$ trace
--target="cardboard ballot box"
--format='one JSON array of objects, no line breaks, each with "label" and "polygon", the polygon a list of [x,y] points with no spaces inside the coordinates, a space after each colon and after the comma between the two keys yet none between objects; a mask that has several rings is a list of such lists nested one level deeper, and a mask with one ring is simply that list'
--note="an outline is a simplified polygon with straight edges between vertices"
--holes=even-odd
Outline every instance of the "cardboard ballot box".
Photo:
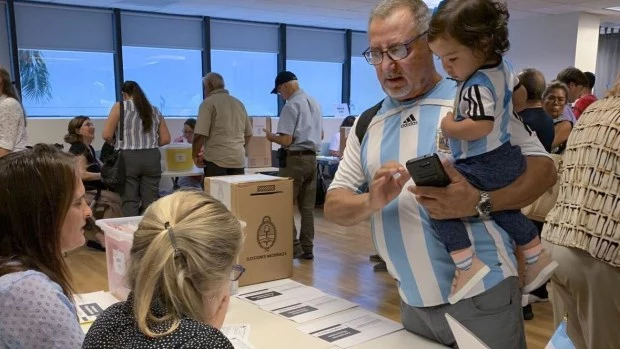
[{"label": "cardboard ballot box", "polygon": [[205,178],[205,191],[225,205],[238,219],[246,222],[245,235],[245,243],[240,253],[239,263],[247,269],[239,281],[239,286],[247,285],[291,277],[293,270],[293,183],[292,179],[279,177],[258,174],[247,175],[212,177]]},{"label": "cardboard ballot box", "polygon": [[268,117],[252,117],[251,120],[253,132],[253,135],[248,144],[247,149],[247,168],[271,167],[272,163],[272,144],[266,137],[266,135],[263,129],[271,130],[271,119]]}]

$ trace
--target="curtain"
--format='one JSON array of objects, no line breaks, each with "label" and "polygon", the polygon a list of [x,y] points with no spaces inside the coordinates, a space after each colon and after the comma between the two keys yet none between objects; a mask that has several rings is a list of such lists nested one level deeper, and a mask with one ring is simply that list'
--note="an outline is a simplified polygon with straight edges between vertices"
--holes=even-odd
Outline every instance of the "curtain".
[{"label": "curtain", "polygon": [[619,76],[620,72],[620,32],[617,28],[613,29],[609,28],[605,28],[599,37],[596,71],[596,81],[594,89],[594,94],[599,98],[604,97]]}]

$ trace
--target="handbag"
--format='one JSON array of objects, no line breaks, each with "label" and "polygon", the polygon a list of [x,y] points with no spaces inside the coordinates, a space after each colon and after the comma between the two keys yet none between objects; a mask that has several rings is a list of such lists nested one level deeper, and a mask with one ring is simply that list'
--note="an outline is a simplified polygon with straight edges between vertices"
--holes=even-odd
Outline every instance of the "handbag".
[{"label": "handbag", "polygon": [[558,179],[553,187],[552,187],[544,193],[534,202],[521,210],[523,214],[532,220],[540,222],[545,222],[548,214],[555,204],[557,200],[560,188],[560,181],[561,155],[555,154],[550,154],[554,162],[558,175]]},{"label": "handbag", "polygon": [[125,170],[122,147],[124,126],[124,102],[120,101],[120,123],[118,135],[119,147],[109,154],[102,160],[103,164],[101,170],[101,177],[104,184],[116,190],[120,189],[125,184]]}]

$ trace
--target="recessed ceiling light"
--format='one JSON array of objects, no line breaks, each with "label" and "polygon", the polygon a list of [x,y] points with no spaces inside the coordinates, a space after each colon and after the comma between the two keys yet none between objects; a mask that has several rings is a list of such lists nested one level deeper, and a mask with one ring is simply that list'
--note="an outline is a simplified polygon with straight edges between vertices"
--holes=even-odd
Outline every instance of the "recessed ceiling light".
[{"label": "recessed ceiling light", "polygon": [[608,10],[616,11],[620,12],[620,7],[609,7],[604,9]]}]

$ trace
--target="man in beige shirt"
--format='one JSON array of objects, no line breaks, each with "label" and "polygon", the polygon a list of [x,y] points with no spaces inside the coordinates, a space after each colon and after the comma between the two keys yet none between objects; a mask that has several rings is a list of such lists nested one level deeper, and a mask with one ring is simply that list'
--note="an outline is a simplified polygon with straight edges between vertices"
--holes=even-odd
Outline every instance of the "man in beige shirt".
[{"label": "man in beige shirt", "polygon": [[[252,127],[245,108],[241,101],[230,95],[225,86],[223,78],[220,74],[211,72],[203,78],[203,85],[207,98],[200,104],[192,147],[192,156],[197,167],[204,167],[205,177],[244,174],[245,156],[245,149],[252,135]],[[205,149],[203,157],[198,156],[203,144]]]}]

